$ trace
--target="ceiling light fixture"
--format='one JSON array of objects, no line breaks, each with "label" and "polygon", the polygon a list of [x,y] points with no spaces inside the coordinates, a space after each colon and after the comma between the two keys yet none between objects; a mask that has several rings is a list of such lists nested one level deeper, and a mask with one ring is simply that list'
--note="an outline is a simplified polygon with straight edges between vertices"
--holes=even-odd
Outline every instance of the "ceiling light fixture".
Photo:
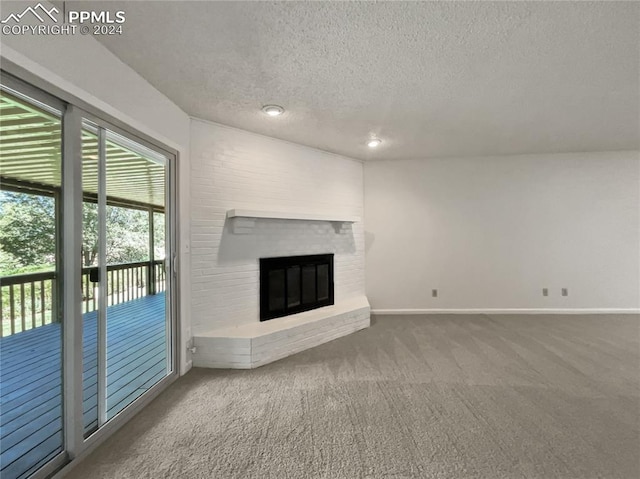
[{"label": "ceiling light fixture", "polygon": [[276,105],[265,105],[262,107],[262,111],[266,114],[273,117],[282,115],[285,111],[283,107]]},{"label": "ceiling light fixture", "polygon": [[367,142],[367,146],[370,148],[375,148],[379,146],[382,142],[382,140],[376,138],[372,138]]}]

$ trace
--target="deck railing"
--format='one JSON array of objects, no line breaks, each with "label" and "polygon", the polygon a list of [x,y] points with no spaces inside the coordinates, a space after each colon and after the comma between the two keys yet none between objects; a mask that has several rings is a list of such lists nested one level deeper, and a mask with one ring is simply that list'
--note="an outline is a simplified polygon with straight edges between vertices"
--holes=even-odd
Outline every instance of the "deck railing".
[{"label": "deck railing", "polygon": [[[0,337],[7,336],[55,322],[61,317],[57,303],[57,275],[54,271],[7,276],[0,278]],[[107,306],[127,302],[144,296],[166,291],[164,260],[157,260],[152,262],[141,262],[111,265],[107,266]],[[97,310],[98,305],[97,294],[98,267],[82,268],[81,284],[82,288],[82,312],[85,313]]]},{"label": "deck railing", "polygon": [[19,332],[52,323],[52,312],[56,309],[54,305],[56,294],[56,273],[52,271],[38,273],[14,275],[0,278],[0,315],[2,326],[0,330],[0,337],[11,335]]}]

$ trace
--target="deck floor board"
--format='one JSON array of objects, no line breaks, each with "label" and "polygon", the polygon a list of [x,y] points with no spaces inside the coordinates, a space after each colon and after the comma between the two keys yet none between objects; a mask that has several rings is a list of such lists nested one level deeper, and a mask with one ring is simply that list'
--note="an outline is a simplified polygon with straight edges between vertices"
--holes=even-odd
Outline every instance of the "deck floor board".
[{"label": "deck floor board", "polygon": [[[53,323],[0,339],[0,476],[9,479],[26,477],[61,450],[62,439],[62,388],[61,367],[62,361],[61,324]],[[164,311],[165,295],[161,293],[108,307],[107,319],[107,417],[111,418],[166,375],[166,331]],[[97,312],[84,314],[83,343],[83,404],[85,435],[97,427]]]}]

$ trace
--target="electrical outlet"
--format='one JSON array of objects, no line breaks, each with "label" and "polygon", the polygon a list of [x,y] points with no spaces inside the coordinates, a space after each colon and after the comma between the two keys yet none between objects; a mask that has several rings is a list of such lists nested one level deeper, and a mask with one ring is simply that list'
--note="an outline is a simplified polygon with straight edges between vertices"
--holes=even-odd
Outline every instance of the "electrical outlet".
[{"label": "electrical outlet", "polygon": [[561,291],[562,296],[568,296],[568,289],[566,288],[562,288]]},{"label": "electrical outlet", "polygon": [[548,297],[548,288],[543,288],[542,291],[542,295],[546,297],[547,295]]},{"label": "electrical outlet", "polygon": [[432,289],[432,297],[438,297],[438,290],[436,289]]}]

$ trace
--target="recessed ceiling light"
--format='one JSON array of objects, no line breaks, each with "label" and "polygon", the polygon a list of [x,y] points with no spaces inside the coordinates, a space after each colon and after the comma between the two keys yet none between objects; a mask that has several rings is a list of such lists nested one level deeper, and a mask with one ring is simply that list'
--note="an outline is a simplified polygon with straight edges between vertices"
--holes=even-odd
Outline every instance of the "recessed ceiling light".
[{"label": "recessed ceiling light", "polygon": [[376,138],[372,138],[367,142],[367,146],[371,148],[375,148],[379,146],[382,142],[382,140]]},{"label": "recessed ceiling light", "polygon": [[266,105],[262,107],[262,111],[266,114],[270,116],[278,116],[284,113],[284,108],[280,106],[276,105]]}]

